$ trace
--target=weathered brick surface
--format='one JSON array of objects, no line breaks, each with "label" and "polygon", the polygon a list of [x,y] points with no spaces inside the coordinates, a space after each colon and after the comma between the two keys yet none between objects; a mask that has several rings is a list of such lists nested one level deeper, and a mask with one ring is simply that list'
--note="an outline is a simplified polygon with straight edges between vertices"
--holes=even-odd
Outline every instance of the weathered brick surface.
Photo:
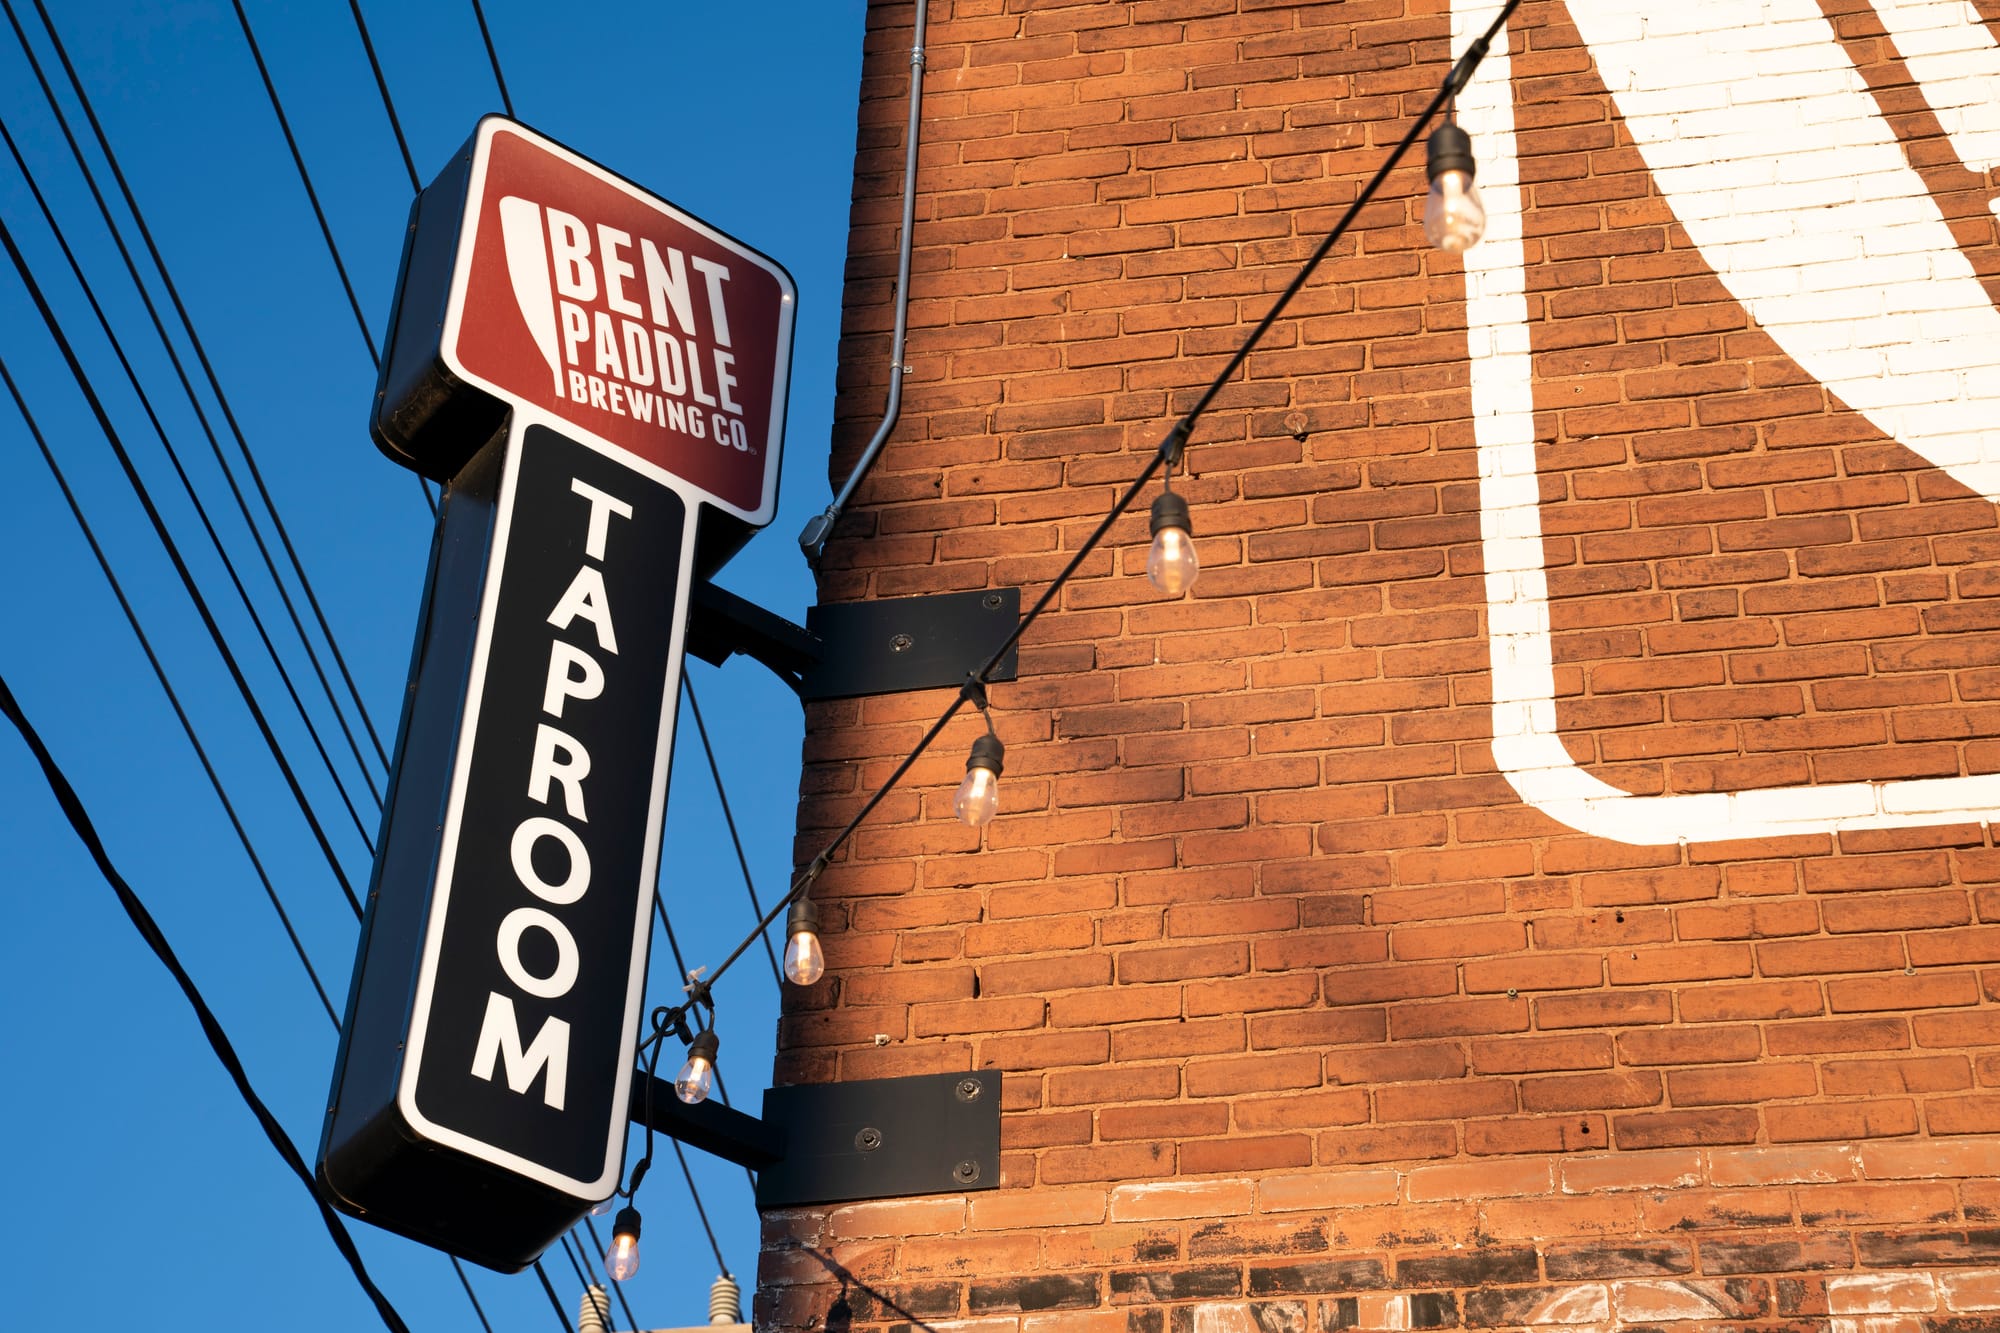
[{"label": "weathered brick surface", "polygon": [[[1751,312],[1672,207],[1569,4],[1526,0],[1509,29],[1536,494],[1496,510],[1475,411],[1479,324],[1463,263],[1422,245],[1417,161],[1403,167],[1203,419],[1184,476],[1204,572],[1192,596],[1166,602],[1144,581],[1144,509],[1123,517],[1023,641],[1020,678],[990,691],[1007,758],[1000,816],[982,834],[952,822],[949,802],[978,719],[960,716],[819,878],[829,975],[787,998],[777,1077],[804,1082],[991,1066],[1005,1071],[1002,1190],[769,1216],[756,1319],[766,1327],[927,1325],[995,1333],[1321,1333],[1350,1328],[2000,1329],[2000,851],[1978,810],[1872,828],[1826,814],[1852,791],[1935,792],[2000,768],[2000,510],[1821,384]],[[902,419],[819,571],[827,602],[1050,582],[1374,169],[1451,60],[1445,0],[933,0]],[[878,423],[886,385],[911,6],[878,0],[869,15],[832,475],[839,482]],[[1492,530],[1530,512],[1545,584],[1551,737],[1579,778],[1638,798],[1762,792],[1776,825],[1703,814],[1686,834],[1604,836],[1530,791],[1536,774],[1496,743],[1518,609],[1495,610]],[[2000,301],[1995,175],[1969,165],[1874,5],[1815,4],[1950,233],[1954,259]],[[797,849],[803,864],[861,807],[948,700],[926,693],[811,705]],[[1883,348],[1882,374],[1942,400],[1977,388],[1922,375],[1934,349],[1916,340]],[[1996,41],[2000,7],[1978,0],[1949,8]]]}]

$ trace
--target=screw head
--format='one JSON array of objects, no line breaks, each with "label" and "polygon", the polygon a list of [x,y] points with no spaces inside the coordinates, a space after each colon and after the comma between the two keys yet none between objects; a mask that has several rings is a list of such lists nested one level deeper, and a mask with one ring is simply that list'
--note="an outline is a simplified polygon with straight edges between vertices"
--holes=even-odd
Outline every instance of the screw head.
[{"label": "screw head", "polygon": [[898,633],[893,636],[889,642],[890,651],[897,653],[906,652],[914,646],[914,640],[912,636],[906,633]]},{"label": "screw head", "polygon": [[998,610],[1004,605],[1005,599],[999,592],[989,592],[983,597],[982,604],[985,610]]},{"label": "screw head", "polygon": [[958,1162],[953,1170],[953,1179],[960,1184],[972,1184],[980,1178],[981,1170],[978,1162],[969,1159]]},{"label": "screw head", "polygon": [[968,1103],[978,1101],[983,1091],[983,1085],[979,1079],[968,1077],[958,1081],[955,1087],[955,1095],[959,1101]]},{"label": "screw head", "polygon": [[879,1129],[872,1127],[864,1127],[855,1136],[855,1145],[858,1150],[865,1152],[871,1152],[877,1149],[882,1145],[883,1137]]}]

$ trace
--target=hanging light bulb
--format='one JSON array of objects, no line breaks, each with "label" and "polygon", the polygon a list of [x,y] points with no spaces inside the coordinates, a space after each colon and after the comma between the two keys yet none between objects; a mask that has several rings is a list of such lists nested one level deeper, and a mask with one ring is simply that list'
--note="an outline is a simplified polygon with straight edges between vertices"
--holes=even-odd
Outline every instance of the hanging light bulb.
[{"label": "hanging light bulb", "polygon": [[639,1245],[641,1218],[636,1208],[628,1206],[620,1210],[613,1225],[613,1239],[604,1256],[605,1270],[609,1277],[620,1282],[628,1280],[638,1272],[640,1266]]},{"label": "hanging light bulb", "polygon": [[1470,136],[1451,119],[1430,134],[1427,143],[1427,174],[1430,186],[1424,210],[1424,233],[1429,243],[1450,253],[1463,253],[1481,240],[1486,223],[1486,213],[1473,180],[1476,172]]},{"label": "hanging light bulb", "polygon": [[675,1080],[675,1091],[680,1100],[691,1105],[703,1102],[713,1089],[716,1059],[720,1042],[712,1029],[705,1029],[696,1034],[690,1045],[688,1056]]},{"label": "hanging light bulb", "polygon": [[824,953],[818,936],[819,918],[816,906],[808,898],[802,896],[793,902],[787,917],[788,941],[784,952],[783,971],[786,979],[797,985],[808,986],[818,981],[824,973],[825,965]]},{"label": "hanging light bulb", "polygon": [[956,818],[970,827],[979,828],[990,822],[998,810],[998,779],[1003,771],[1004,745],[991,731],[973,741],[964,778],[955,795],[953,808]]},{"label": "hanging light bulb", "polygon": [[1178,596],[1192,586],[1198,573],[1198,563],[1191,537],[1190,513],[1184,498],[1169,490],[1155,500],[1151,508],[1150,526],[1153,540],[1146,564],[1147,577],[1155,587],[1171,596]]}]

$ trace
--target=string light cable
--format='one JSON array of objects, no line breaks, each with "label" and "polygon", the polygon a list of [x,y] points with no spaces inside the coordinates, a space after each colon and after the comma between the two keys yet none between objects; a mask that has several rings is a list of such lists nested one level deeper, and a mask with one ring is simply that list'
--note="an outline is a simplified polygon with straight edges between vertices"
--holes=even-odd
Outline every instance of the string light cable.
[{"label": "string light cable", "polygon": [[312,1173],[285,1130],[255,1090],[224,1028],[144,903],[116,869],[84,805],[40,735],[27,718],[4,677],[0,675],[0,709],[30,749],[58,805],[142,939],[173,978],[192,1010],[210,1047],[275,1150],[311,1196],[332,1239],[390,1333],[409,1333],[408,1326],[371,1278],[349,1232],[318,1192]]},{"label": "string light cable", "polygon": [[[691,677],[684,671],[682,677],[688,703],[712,778],[723,817],[741,873],[754,917],[762,918],[763,910],[715,754],[698,702]],[[781,977],[781,969],[767,936],[764,936],[765,951],[770,961],[774,981]]]},{"label": "string light cable", "polygon": [[[1272,304],[1192,405],[1173,426],[1131,483],[1006,638],[968,678],[935,721],[891,773],[792,882],[786,894],[760,918],[755,929],[699,983],[699,998],[706,1002],[708,992],[777,918],[806,896],[831,859],[936,740],[962,708],[969,704],[987,714],[986,688],[992,672],[1042,614],[1160,470],[1179,464],[1194,431],[1212,403],[1371,200],[1433,119],[1467,83],[1522,0],[1507,0],[1501,11],[1452,66],[1438,90]],[[670,1031],[689,1041],[685,1019],[698,998],[692,994],[687,1004],[655,1013],[651,1041],[658,1042]],[[977,739],[968,769],[981,765],[982,751],[998,767],[1002,750],[988,714],[986,734]]]}]

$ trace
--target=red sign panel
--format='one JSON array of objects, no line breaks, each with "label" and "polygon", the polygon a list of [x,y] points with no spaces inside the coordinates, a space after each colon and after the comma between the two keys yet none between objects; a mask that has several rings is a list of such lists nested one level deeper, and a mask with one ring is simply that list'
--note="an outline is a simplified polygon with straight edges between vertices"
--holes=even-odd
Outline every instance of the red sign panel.
[{"label": "red sign panel", "polygon": [[587,160],[510,122],[488,120],[480,128],[443,340],[444,356],[455,375],[680,479],[753,523],[767,522],[774,508],[795,289],[777,264]]}]

